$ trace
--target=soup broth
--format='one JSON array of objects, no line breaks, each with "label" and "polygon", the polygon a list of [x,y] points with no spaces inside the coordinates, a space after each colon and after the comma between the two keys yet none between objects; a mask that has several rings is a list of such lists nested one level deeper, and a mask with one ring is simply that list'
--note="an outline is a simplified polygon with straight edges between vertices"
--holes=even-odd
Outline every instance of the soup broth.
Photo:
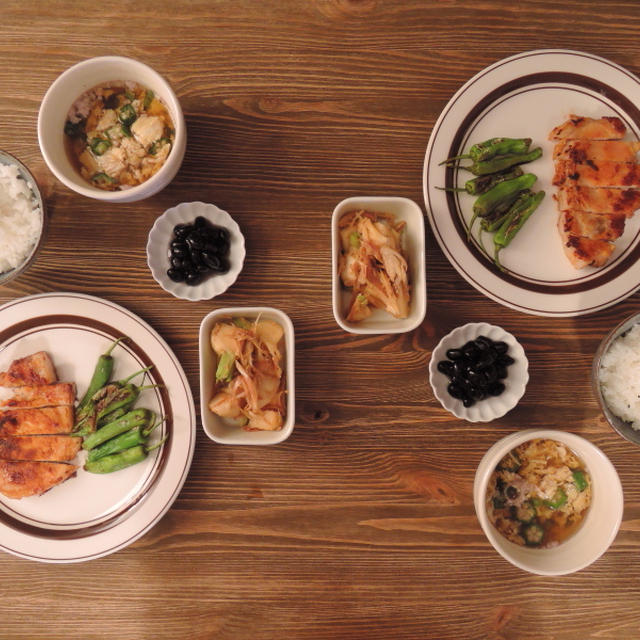
[{"label": "soup broth", "polygon": [[64,130],[65,147],[71,163],[90,184],[104,190],[118,190],[136,186],[147,180],[162,167],[172,149],[175,135],[172,121],[166,107],[153,92],[138,84],[131,82],[122,83],[112,82],[95,87],[86,92],[75,101],[68,114]]},{"label": "soup broth", "polygon": [[508,453],[500,462],[492,474],[487,488],[486,505],[489,518],[495,528],[505,537],[516,544],[540,548],[553,547],[563,542],[578,530],[591,503],[591,479],[582,461],[562,443],[549,439],[534,439],[520,445]]}]

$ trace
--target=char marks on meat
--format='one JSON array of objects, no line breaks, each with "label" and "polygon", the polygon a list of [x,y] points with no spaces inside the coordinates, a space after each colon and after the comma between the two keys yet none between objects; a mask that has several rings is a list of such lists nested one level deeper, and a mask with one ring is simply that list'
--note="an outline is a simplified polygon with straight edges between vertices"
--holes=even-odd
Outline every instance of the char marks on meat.
[{"label": "char marks on meat", "polygon": [[555,198],[559,210],[558,229],[566,256],[575,269],[580,269],[589,266],[599,267],[605,265],[615,250],[615,241],[623,235],[626,220],[632,217],[640,205],[640,165],[637,161],[637,154],[640,149],[640,142],[623,140],[627,130],[624,124],[618,117],[603,117],[599,119],[570,115],[568,120],[551,131],[548,139],[558,141],[554,149],[554,169],[553,184],[559,188]]},{"label": "char marks on meat", "polygon": [[67,382],[57,382],[57,375],[52,360],[46,352],[41,351],[13,361],[5,372],[0,372],[0,494],[16,499],[42,494],[75,474],[78,467],[70,463],[81,448],[81,438],[69,435],[74,425],[75,384]]}]

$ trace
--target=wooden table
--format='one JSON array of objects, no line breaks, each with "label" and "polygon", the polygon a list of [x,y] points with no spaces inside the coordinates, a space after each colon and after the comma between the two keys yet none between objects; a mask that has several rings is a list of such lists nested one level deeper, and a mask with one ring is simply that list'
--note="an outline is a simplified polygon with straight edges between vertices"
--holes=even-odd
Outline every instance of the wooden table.
[{"label": "wooden table", "polygon": [[[639,294],[609,309],[583,317],[549,318],[526,315],[498,305],[469,286],[446,260],[427,227],[428,312],[421,326],[408,334],[356,337],[336,325],[331,311],[330,220],[334,205],[351,195],[399,195],[422,205],[422,164],[431,128],[451,95],[477,71],[508,55],[534,48],[568,48],[595,53],[640,74],[640,10],[633,0],[610,3],[575,2],[319,0],[299,2],[289,0],[131,3],[114,0],[99,8],[82,3],[5,0],[0,11],[0,147],[22,159],[40,178],[49,210],[49,232],[37,262],[21,277],[0,289],[0,303],[40,292],[69,291],[104,297],[137,313],[165,338],[181,361],[198,405],[198,328],[202,317],[215,308],[240,305],[270,305],[289,313],[296,330],[297,421],[292,437],[282,445],[267,447],[217,446],[198,428],[195,457],[184,488],[166,516],[151,531],[125,550],[87,564],[44,565],[4,554],[0,556],[2,639],[311,638],[555,639],[640,637],[640,494],[639,449],[615,435],[601,416],[590,388],[590,365],[599,341],[613,325],[639,308]],[[484,452],[500,437],[526,427],[549,427],[579,433],[603,449],[618,469],[625,492],[624,520],[613,546],[595,565],[567,577],[545,578],[525,573],[503,560],[488,543],[473,512],[472,487],[475,469]],[[36,122],[40,99],[60,72],[82,59],[108,54],[128,55],[149,64],[170,79],[185,112],[189,138],[185,161],[175,180],[159,195],[139,203],[108,205],[79,196],[56,181],[45,166],[38,148]],[[471,320],[498,324],[518,337],[529,356],[531,380],[519,407],[489,425],[464,423],[442,410],[426,378],[432,348],[452,328]],[[214,300],[194,303],[174,298],[158,287],[146,266],[145,241],[155,218],[171,205],[195,199],[213,203],[230,212],[245,234],[249,252],[237,284]]]}]

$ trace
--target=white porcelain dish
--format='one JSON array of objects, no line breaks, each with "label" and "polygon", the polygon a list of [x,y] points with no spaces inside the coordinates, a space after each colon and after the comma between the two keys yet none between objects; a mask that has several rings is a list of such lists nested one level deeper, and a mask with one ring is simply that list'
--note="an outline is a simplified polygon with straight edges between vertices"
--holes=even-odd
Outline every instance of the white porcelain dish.
[{"label": "white porcelain dish", "polygon": [[[540,50],[524,52],[497,62],[481,71],[461,87],[446,105],[433,128],[426,151],[423,175],[423,187],[428,219],[437,242],[452,265],[471,285],[498,303],[528,314],[547,316],[574,316],[592,313],[617,303],[637,291],[640,285],[637,275],[640,258],[640,216],[630,218],[610,260],[604,267],[575,270],[565,256],[557,227],[558,214],[553,196],[557,189],[551,184],[553,173],[553,142],[547,140],[549,132],[572,114],[594,117],[617,116],[627,125],[627,140],[640,140],[640,79],[619,65],[589,53],[563,50]],[[546,195],[540,206],[501,255],[505,271],[498,269],[476,239],[470,243],[467,238],[467,229],[472,212],[473,197],[467,194],[441,191],[438,187],[461,186],[473,175],[467,171],[448,169],[440,164],[445,158],[462,153],[473,144],[496,136],[529,137],[544,151],[541,158],[522,167],[539,177],[533,189],[545,191]],[[484,233],[484,243],[490,251],[491,240]]]},{"label": "white porcelain dish", "polygon": [[[599,376],[600,364],[603,357],[607,352],[613,341],[627,332],[636,324],[640,324],[640,314],[634,314],[621,322],[604,337],[599,346],[594,357],[592,369],[592,387],[601,409],[605,417],[613,429],[620,435],[627,440],[636,444],[640,444],[640,431],[633,429],[630,422],[627,422],[614,414],[609,408],[602,392]],[[629,372],[630,377],[635,377],[638,373]]]},{"label": "white porcelain dish", "polygon": [[[603,452],[593,444],[578,435],[556,430],[525,430],[508,435],[492,446],[483,457],[477,469],[474,484],[474,501],[477,517],[485,534],[497,552],[514,565],[531,573],[549,576],[573,573],[586,567],[597,560],[609,547],[615,539],[621,523],[624,505],[622,486],[615,468]],[[493,471],[502,457],[518,445],[536,438],[549,438],[563,443],[575,453],[584,463],[592,481],[592,502],[582,524],[576,533],[556,547],[544,549],[522,547],[504,538],[491,524],[486,511],[485,502],[488,482]]]},{"label": "white porcelain dish", "polygon": [[[332,218],[332,300],[334,317],[341,328],[350,333],[363,334],[380,334],[403,333],[413,330],[421,324],[425,317],[427,303],[425,253],[424,218],[420,207],[410,199],[399,197],[386,197],[364,196],[347,198],[338,204],[334,210]],[[394,214],[397,220],[406,222],[404,241],[408,264],[411,290],[411,310],[407,319],[398,319],[383,310],[375,309],[370,317],[358,323],[346,321],[351,292],[342,286],[338,271],[338,264],[341,251],[338,224],[341,217],[350,211],[364,209],[375,212]]]},{"label": "white porcelain dish", "polygon": [[[528,360],[522,347],[513,335],[501,328],[487,323],[469,323],[455,329],[442,338],[432,353],[429,365],[429,379],[435,396],[444,408],[457,417],[470,422],[488,422],[502,416],[515,407],[523,395],[529,379],[528,370]],[[509,346],[508,354],[516,361],[508,369],[508,377],[502,381],[505,385],[505,390],[501,395],[478,401],[471,407],[464,407],[462,401],[449,395],[447,389],[450,379],[437,369],[438,362],[446,359],[447,350],[461,347],[467,342],[475,339],[483,335],[494,341],[503,341]]]},{"label": "white porcelain dish", "polygon": [[0,150],[0,164],[7,166],[13,166],[17,167],[19,178],[24,180],[33,197],[35,204],[39,207],[40,213],[40,226],[37,240],[22,262],[16,268],[0,273],[0,286],[6,284],[20,275],[33,263],[43,243],[46,224],[46,216],[45,205],[42,195],[35,179],[31,173],[24,164],[12,155]]},{"label": "white porcelain dish", "polygon": [[[213,311],[203,318],[200,326],[199,339],[201,415],[203,428],[208,437],[221,444],[240,445],[270,445],[279,443],[287,439],[292,433],[295,422],[295,344],[294,327],[289,317],[280,310],[268,307],[229,307]],[[281,325],[284,330],[284,342],[283,367],[286,377],[286,414],[283,428],[277,431],[245,431],[240,427],[232,425],[209,410],[208,404],[212,397],[215,383],[216,357],[210,343],[210,335],[215,324],[223,318],[243,317],[250,320],[258,317],[275,321]]]},{"label": "white porcelain dish", "polygon": [[[238,225],[228,213],[214,205],[200,202],[192,202],[180,204],[165,211],[155,222],[148,236],[147,249],[147,262],[154,278],[164,290],[178,298],[196,301],[214,298],[228,289],[236,280],[242,269],[246,253],[244,237]],[[226,228],[230,235],[229,261],[230,269],[226,274],[210,274],[200,284],[191,286],[182,282],[176,283],[167,276],[169,266],[169,251],[175,225],[192,223],[199,216],[203,216],[214,225]]]},{"label": "white porcelain dish", "polygon": [[[109,202],[133,202],[152,196],[168,185],[181,167],[186,148],[186,127],[181,106],[173,90],[167,81],[153,69],[141,62],[130,58],[118,56],[105,56],[85,60],[64,71],[51,85],[43,98],[38,115],[38,136],[41,152],[50,170],[65,186],[85,196]],[[153,91],[162,101],[167,108],[173,122],[175,131],[174,146],[162,168],[144,183],[125,190],[111,191],[101,190],[85,181],[70,161],[64,147],[64,126],[70,106],[86,91],[103,83],[112,81],[133,81]]]},{"label": "white porcelain dish", "polygon": [[[161,385],[155,389],[143,390],[136,406],[150,408],[167,419],[153,437],[170,436],[161,448],[152,452],[144,462],[111,474],[103,475],[88,473],[80,466],[75,476],[42,495],[15,500],[0,495],[0,549],[27,559],[55,563],[74,563],[106,556],[130,545],[152,528],[163,516],[177,497],[186,479],[192,459],[196,440],[196,413],[188,381],[177,358],[162,338],[140,318],[125,308],[103,299],[72,293],[49,293],[17,299],[0,306],[0,323],[3,328],[0,344],[0,370],[5,370],[12,360],[44,349],[52,356],[60,380],[76,382],[79,398],[83,395],[99,356],[117,337],[128,336],[114,351],[114,379],[121,379],[145,367],[153,365],[146,378],[147,382]],[[84,451],[75,460],[81,466],[84,461]]]}]

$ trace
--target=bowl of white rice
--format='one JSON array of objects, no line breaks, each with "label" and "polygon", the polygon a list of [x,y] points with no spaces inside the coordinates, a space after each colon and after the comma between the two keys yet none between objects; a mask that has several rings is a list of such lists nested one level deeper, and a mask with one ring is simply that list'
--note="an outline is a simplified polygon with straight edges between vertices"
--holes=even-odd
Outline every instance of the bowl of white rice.
[{"label": "bowl of white rice", "polygon": [[4,285],[25,271],[34,259],[40,247],[43,236],[45,215],[42,197],[36,182],[29,170],[16,158],[5,152],[0,151],[0,286]]},{"label": "bowl of white rice", "polygon": [[613,428],[624,438],[640,445],[640,313],[627,318],[615,327],[602,341],[594,357],[592,376],[594,391],[604,415]]}]

